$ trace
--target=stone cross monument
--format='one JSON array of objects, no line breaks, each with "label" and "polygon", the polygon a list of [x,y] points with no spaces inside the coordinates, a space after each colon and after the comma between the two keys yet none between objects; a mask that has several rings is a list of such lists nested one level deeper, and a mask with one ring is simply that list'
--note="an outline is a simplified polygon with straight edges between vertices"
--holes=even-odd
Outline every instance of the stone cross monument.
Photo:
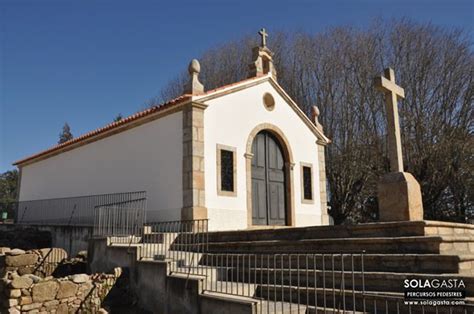
[{"label": "stone cross monument", "polygon": [[398,100],[404,99],[404,89],[395,84],[395,75],[393,69],[389,68],[384,71],[384,76],[375,77],[375,85],[377,89],[384,93],[386,106],[387,120],[387,129],[388,145],[390,164],[390,173],[384,175],[381,179],[378,185],[379,215],[381,221],[394,221],[423,220],[423,209],[420,185],[411,174],[403,171],[403,161],[399,121],[398,110]]}]

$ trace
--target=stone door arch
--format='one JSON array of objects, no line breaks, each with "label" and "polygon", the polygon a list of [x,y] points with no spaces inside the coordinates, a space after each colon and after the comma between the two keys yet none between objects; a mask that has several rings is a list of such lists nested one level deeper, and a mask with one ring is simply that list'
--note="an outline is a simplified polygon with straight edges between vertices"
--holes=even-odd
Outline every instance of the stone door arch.
[{"label": "stone door arch", "polygon": [[285,181],[284,186],[285,198],[284,202],[286,221],[283,223],[273,220],[278,225],[295,226],[294,195],[293,172],[294,164],[294,160],[288,140],[282,131],[277,127],[271,124],[266,123],[256,126],[251,132],[248,137],[245,156],[246,157],[247,207],[248,226],[252,227],[256,226],[253,220],[254,207],[252,187],[252,162],[254,155],[252,152],[254,142],[258,135],[268,134],[268,137],[273,139],[278,143],[284,162],[284,166],[283,168]]}]

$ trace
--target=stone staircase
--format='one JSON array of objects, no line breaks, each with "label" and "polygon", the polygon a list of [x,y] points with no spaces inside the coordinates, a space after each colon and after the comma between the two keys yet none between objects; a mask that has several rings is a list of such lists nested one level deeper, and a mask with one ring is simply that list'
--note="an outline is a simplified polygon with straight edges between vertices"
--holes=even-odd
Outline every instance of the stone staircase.
[{"label": "stone staircase", "polygon": [[352,226],[330,226],[213,232],[195,237],[188,234],[170,233],[147,233],[134,246],[137,250],[137,260],[144,262],[167,262],[168,275],[185,281],[196,280],[202,283],[199,294],[201,313],[388,313],[474,313],[474,307],[433,308],[416,306],[408,307],[403,304],[404,279],[461,279],[465,282],[467,301],[474,300],[474,225],[428,221],[374,223]]},{"label": "stone staircase", "polygon": [[210,232],[208,252],[213,253],[313,253],[358,253],[365,252],[365,271],[386,271],[393,272],[439,274],[443,273],[469,275],[474,275],[474,225],[431,221],[416,221],[414,222],[396,222],[363,224],[352,226],[328,226],[297,228],[286,228],[242,231]]},{"label": "stone staircase", "polygon": [[[402,306],[400,312],[404,312],[403,305],[388,302],[386,296],[402,301],[404,289],[403,284],[404,279],[455,279],[465,281],[467,300],[474,300],[474,225],[427,221],[410,222],[376,223],[351,226],[329,226],[298,228],[285,228],[241,231],[213,232],[208,233],[208,255],[204,254],[200,259],[199,265],[209,267],[218,271],[217,280],[223,286],[227,281],[238,282],[245,286],[247,282],[258,282],[257,286],[252,284],[250,295],[273,303],[260,305],[266,310],[274,308],[275,303],[284,304],[280,309],[293,305],[296,313],[318,312],[318,308],[384,313],[386,307]],[[254,254],[279,254],[275,260],[263,258],[259,261],[252,261]],[[240,260],[234,258],[231,263],[223,257],[230,254],[236,256],[243,254]],[[297,303],[304,305],[304,309],[296,310]],[[255,279],[245,279],[253,276],[260,276]],[[316,255],[312,260],[307,254]],[[363,260],[359,257],[363,251]],[[427,314],[430,310],[423,309]],[[417,312],[415,307],[411,312]],[[363,295],[363,290],[368,297]]]}]

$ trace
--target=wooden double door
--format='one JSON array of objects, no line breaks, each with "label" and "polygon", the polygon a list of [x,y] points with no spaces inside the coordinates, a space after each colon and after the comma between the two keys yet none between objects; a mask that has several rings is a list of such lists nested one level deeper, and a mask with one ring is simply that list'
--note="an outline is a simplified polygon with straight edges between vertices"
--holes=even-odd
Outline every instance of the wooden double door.
[{"label": "wooden double door", "polygon": [[254,225],[286,225],[287,221],[286,212],[286,185],[287,183],[285,171],[285,161],[283,152],[279,141],[270,133],[266,131],[261,131],[255,138],[252,145],[252,151],[253,155],[252,160],[252,219]]}]

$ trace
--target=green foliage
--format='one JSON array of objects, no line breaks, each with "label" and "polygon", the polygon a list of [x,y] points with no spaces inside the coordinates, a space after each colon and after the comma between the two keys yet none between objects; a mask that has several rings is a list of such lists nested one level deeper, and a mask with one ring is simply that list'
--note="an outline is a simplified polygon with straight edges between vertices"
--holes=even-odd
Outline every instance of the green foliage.
[{"label": "green foliage", "polygon": [[15,170],[10,170],[0,174],[0,215],[6,211],[7,213],[7,218],[13,218],[15,210],[15,203],[17,199],[17,195],[18,191],[17,192],[18,182],[18,172],[15,168]]},{"label": "green foliage", "polygon": [[8,203],[16,201],[17,195],[18,176],[18,172],[15,168],[15,170],[10,170],[5,172],[0,175],[0,203]]},{"label": "green foliage", "polygon": [[114,118],[113,122],[118,122],[122,120],[123,118],[122,114],[120,113]]},{"label": "green foliage", "polygon": [[62,131],[59,135],[59,139],[58,144],[60,144],[68,141],[72,139],[73,139],[73,135],[72,135],[70,127],[68,124],[69,123],[65,123],[62,129]]}]

